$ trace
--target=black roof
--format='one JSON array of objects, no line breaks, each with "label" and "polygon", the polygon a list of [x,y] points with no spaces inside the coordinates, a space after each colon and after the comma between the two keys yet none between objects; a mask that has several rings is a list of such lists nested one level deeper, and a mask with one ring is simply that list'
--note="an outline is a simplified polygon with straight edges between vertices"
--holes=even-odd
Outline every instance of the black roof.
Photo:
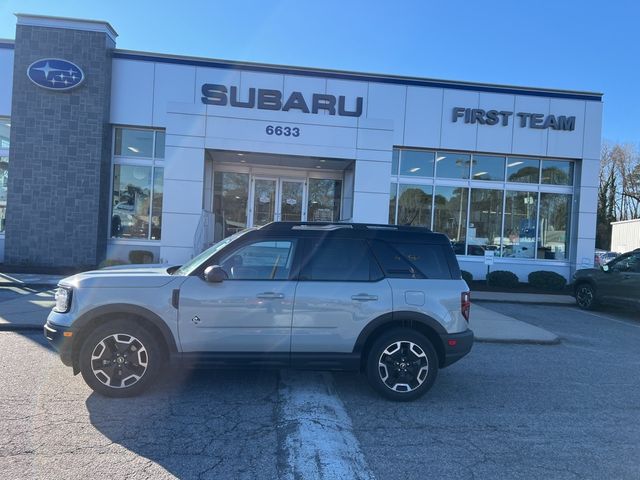
[{"label": "black roof", "polygon": [[432,232],[429,228],[410,226],[366,223],[326,222],[273,222],[256,229],[260,234],[288,234],[295,232],[296,236],[317,236],[319,233],[338,237],[374,238],[387,239],[391,240],[401,238],[405,241],[432,243],[443,243],[450,244],[449,239],[444,234]]}]

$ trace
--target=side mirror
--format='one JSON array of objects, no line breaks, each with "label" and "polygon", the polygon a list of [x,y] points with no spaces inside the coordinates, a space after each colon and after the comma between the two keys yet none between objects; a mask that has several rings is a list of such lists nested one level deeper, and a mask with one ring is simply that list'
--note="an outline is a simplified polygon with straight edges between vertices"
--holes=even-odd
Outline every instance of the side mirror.
[{"label": "side mirror", "polygon": [[204,278],[206,282],[213,283],[219,283],[228,278],[227,274],[221,266],[217,265],[213,265],[206,268],[204,272]]}]

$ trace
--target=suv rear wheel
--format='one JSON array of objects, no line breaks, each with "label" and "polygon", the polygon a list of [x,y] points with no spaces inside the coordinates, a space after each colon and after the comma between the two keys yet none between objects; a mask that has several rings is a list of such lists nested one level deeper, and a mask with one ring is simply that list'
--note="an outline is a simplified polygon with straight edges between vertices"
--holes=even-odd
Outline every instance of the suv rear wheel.
[{"label": "suv rear wheel", "polygon": [[581,283],[576,288],[576,295],[575,295],[577,304],[581,309],[588,310],[593,310],[597,305],[595,294],[595,289],[591,284],[587,283]]},{"label": "suv rear wheel", "polygon": [[80,369],[85,382],[97,393],[111,397],[126,397],[138,395],[151,384],[161,369],[164,362],[161,348],[157,340],[148,330],[132,321],[110,321],[97,328],[86,337],[82,345],[79,356]]},{"label": "suv rear wheel", "polygon": [[372,387],[386,398],[397,401],[408,401],[416,399],[426,393],[432,386],[437,376],[438,368],[438,358],[430,341],[420,333],[410,329],[394,329],[381,335],[374,343],[368,354],[366,371],[368,379]]}]

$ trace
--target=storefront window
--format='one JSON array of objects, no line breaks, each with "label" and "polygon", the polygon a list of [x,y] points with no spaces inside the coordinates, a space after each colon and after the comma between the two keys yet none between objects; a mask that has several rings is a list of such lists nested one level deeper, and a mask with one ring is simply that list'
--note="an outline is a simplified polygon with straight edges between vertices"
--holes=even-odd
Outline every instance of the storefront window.
[{"label": "storefront window", "polygon": [[541,181],[543,184],[566,185],[573,185],[573,162],[557,160],[542,160],[542,176]]},{"label": "storefront window", "polygon": [[514,157],[507,157],[507,179],[509,182],[532,183],[539,183],[539,178],[540,160]]},{"label": "storefront window", "polygon": [[463,154],[442,152],[437,152],[435,160],[436,166],[436,177],[441,178],[468,179],[470,174],[471,156],[467,154]]},{"label": "storefront window", "polygon": [[10,146],[10,132],[11,126],[10,119],[6,117],[0,117],[0,149],[8,149]]},{"label": "storefront window", "polygon": [[0,159],[0,232],[4,232],[5,230],[6,207],[7,193],[8,165],[9,158],[6,156],[2,156]]},{"label": "storefront window", "polygon": [[341,195],[342,191],[342,181],[330,179],[319,179],[309,178],[308,204],[307,217],[310,222],[331,222],[340,220]]},{"label": "storefront window", "polygon": [[505,157],[478,155],[473,155],[472,172],[471,180],[484,180],[503,181],[505,173]]},{"label": "storefront window", "polygon": [[149,223],[152,167],[124,165],[114,165],[114,171],[111,233],[111,237],[133,238],[144,239],[149,237]]},{"label": "storefront window", "polygon": [[465,245],[467,218],[468,188],[464,188],[441,186],[435,186],[434,213],[434,221],[433,230],[445,234],[451,240],[454,250],[457,255],[465,255]]},{"label": "storefront window", "polygon": [[153,189],[153,199],[152,203],[151,226],[150,236],[151,240],[161,240],[162,214],[163,190],[164,168],[154,168]]},{"label": "storefront window", "polygon": [[537,192],[522,192],[506,191],[504,220],[503,249],[502,256],[506,257],[527,258],[535,258],[536,229],[537,207]]},{"label": "storefront window", "polygon": [[392,158],[392,175],[396,175],[398,174],[399,160],[400,151],[398,149],[394,149],[393,151]]},{"label": "storefront window", "polygon": [[160,131],[138,129],[115,128],[115,156],[141,157],[152,158],[154,154],[155,147],[155,158],[164,158],[164,148],[165,136],[164,132]]},{"label": "storefront window", "polygon": [[214,178],[214,202],[215,224],[215,237],[216,241],[229,236],[247,227],[247,206],[249,195],[249,175],[244,173],[222,172],[216,172]]},{"label": "storefront window", "polygon": [[468,230],[468,240],[467,255],[484,255],[485,250],[498,250],[500,246],[502,215],[503,190],[483,189],[471,189],[470,208]]},{"label": "storefront window", "polygon": [[545,259],[564,260],[568,258],[569,229],[571,209],[571,195],[566,194],[544,193],[540,193],[540,206],[539,227],[540,237],[538,241],[538,246],[537,259]]},{"label": "storefront window", "polygon": [[411,150],[402,150],[400,156],[400,175],[406,176],[425,177],[433,177],[435,155],[434,152]]},{"label": "storefront window", "polygon": [[400,185],[398,196],[398,213],[397,224],[403,225],[421,226],[431,228],[432,187],[420,185]]},{"label": "storefront window", "polygon": [[397,199],[397,183],[392,182],[390,186],[390,194],[389,215],[389,219],[388,224],[395,224],[395,219]]}]

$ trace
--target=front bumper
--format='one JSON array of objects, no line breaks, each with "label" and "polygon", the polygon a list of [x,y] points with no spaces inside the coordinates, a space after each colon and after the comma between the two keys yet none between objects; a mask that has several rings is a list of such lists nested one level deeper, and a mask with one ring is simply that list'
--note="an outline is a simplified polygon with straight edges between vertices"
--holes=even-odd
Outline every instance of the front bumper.
[{"label": "front bumper", "polygon": [[70,328],[54,324],[49,321],[47,321],[44,326],[44,336],[58,353],[63,363],[67,366],[72,366],[72,354],[73,332]]},{"label": "front bumper", "polygon": [[442,342],[444,346],[444,350],[445,354],[444,363],[441,367],[444,368],[456,362],[469,353],[473,345],[474,337],[472,330],[468,329],[465,331],[460,333],[441,335]]}]

